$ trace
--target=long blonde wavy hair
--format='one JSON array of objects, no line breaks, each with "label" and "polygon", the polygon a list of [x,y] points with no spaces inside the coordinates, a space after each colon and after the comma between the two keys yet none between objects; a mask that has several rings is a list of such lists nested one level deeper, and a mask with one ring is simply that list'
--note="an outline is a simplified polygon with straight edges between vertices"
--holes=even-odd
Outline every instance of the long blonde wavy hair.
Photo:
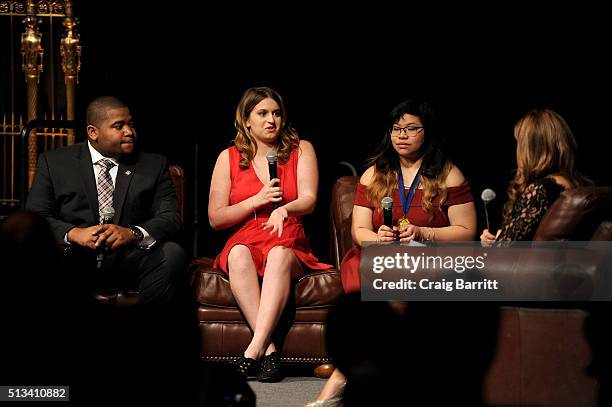
[{"label": "long blonde wavy hair", "polygon": [[557,113],[548,109],[530,111],[517,122],[514,127],[514,136],[517,142],[516,156],[517,160],[517,169],[507,191],[509,199],[504,205],[503,214],[505,218],[511,216],[513,206],[528,185],[540,178],[555,174],[561,175],[567,179],[572,187],[591,184],[590,180],[579,173],[575,167],[575,158],[577,151],[577,144],[574,136],[567,122]]},{"label": "long blonde wavy hair", "polygon": [[398,174],[400,167],[399,155],[393,147],[391,140],[391,129],[406,113],[420,118],[424,130],[423,157],[420,182],[423,188],[423,196],[422,205],[425,212],[432,213],[434,207],[433,202],[435,198],[439,196],[439,204],[442,205],[447,200],[447,189],[445,181],[453,166],[442,150],[442,142],[436,131],[434,124],[434,112],[426,101],[408,100],[396,106],[389,115],[387,122],[387,130],[383,139],[372,158],[368,159],[367,166],[374,166],[374,176],[372,182],[366,190],[366,196],[371,202],[379,203],[384,196],[391,196],[398,183]]},{"label": "long blonde wavy hair", "polygon": [[246,90],[242,96],[236,110],[235,125],[237,133],[233,143],[241,154],[240,168],[247,169],[257,152],[257,145],[254,139],[246,125],[249,115],[256,105],[266,98],[270,98],[277,102],[281,111],[281,123],[277,141],[276,149],[278,158],[281,163],[286,163],[292,150],[299,146],[299,137],[297,132],[288,122],[286,110],[283,100],[279,93],[268,87],[253,87]]}]

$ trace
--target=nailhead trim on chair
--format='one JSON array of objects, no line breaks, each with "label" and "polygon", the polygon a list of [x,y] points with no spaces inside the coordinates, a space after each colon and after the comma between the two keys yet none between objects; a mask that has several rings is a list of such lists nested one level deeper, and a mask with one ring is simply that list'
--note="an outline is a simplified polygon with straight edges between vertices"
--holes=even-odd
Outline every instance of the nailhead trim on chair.
[{"label": "nailhead trim on chair", "polygon": [[330,363],[332,359],[328,358],[307,358],[287,357],[281,357],[282,362],[289,362],[310,363]]},{"label": "nailhead trim on chair", "polygon": [[[281,357],[281,361],[287,363],[331,363],[331,358],[311,358],[289,357]],[[229,362],[237,360],[238,356],[204,356],[200,358],[205,361],[218,362]]]}]

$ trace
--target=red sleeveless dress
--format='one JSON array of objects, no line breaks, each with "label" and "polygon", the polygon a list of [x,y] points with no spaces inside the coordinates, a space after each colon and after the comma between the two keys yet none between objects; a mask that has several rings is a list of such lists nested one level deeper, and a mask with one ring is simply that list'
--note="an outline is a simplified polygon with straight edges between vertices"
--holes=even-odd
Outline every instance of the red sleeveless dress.
[{"label": "red sleeveless dress", "polygon": [[[259,275],[263,277],[268,253],[273,247],[280,246],[289,247],[307,269],[328,269],[331,265],[320,263],[311,250],[309,241],[305,234],[300,218],[291,216],[284,221],[282,234],[279,238],[277,233],[270,235],[270,229],[264,230],[263,225],[268,219],[273,208],[273,203],[261,208],[233,227],[233,232],[222,251],[215,260],[214,266],[228,273],[228,266],[227,261],[230,250],[236,245],[241,244],[248,247]],[[229,154],[231,182],[230,199],[230,205],[236,204],[257,194],[263,186],[255,171],[251,162],[248,169],[241,169],[239,165],[241,157],[236,147],[232,146],[228,150]],[[278,176],[284,194],[281,206],[298,198],[297,173],[299,147],[293,149],[287,162],[283,164],[278,162]]]},{"label": "red sleeveless dress", "polygon": [[[416,226],[437,227],[444,227],[450,225],[447,214],[450,206],[474,201],[467,181],[458,186],[447,188],[447,199],[441,207],[438,198],[434,199],[431,213],[425,211],[422,206],[423,190],[419,189],[415,190],[413,198],[407,214],[409,221]],[[342,261],[340,269],[343,288],[346,293],[360,291],[360,278],[359,267],[361,255],[360,247],[355,247],[347,252]],[[383,214],[379,204],[373,203],[366,198],[366,185],[357,183],[354,205],[366,207],[373,210],[372,221],[375,231],[384,223]],[[395,189],[392,196],[394,204],[392,210],[394,220],[399,219],[403,216],[398,189]]]}]

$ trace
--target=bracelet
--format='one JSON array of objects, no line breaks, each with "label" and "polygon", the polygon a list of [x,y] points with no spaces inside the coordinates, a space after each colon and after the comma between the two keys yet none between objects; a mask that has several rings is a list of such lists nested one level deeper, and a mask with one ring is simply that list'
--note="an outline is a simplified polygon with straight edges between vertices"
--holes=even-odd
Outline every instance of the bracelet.
[{"label": "bracelet", "polygon": [[252,195],[251,200],[251,206],[254,214],[254,218],[256,221],[257,217],[257,214],[253,200],[254,198]]},{"label": "bracelet", "polygon": [[428,230],[429,228],[429,232],[425,238],[424,236],[424,240],[427,241],[431,241],[435,240],[435,232],[433,228],[431,227],[427,227]]}]

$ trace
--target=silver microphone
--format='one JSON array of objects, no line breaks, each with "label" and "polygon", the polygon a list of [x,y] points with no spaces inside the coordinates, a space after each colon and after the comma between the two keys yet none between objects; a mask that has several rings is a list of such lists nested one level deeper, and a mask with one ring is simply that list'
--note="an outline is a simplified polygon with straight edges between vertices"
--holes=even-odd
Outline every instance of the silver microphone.
[{"label": "silver microphone", "polygon": [[490,220],[489,212],[488,207],[496,198],[496,193],[492,189],[488,188],[483,190],[481,194],[481,198],[484,204],[485,213],[487,229],[488,229],[490,233],[494,234],[497,232],[492,227],[494,226]]},{"label": "silver microphone", "polygon": [[106,207],[102,209],[102,219],[101,224],[112,224],[115,213],[115,211],[113,207]]},{"label": "silver microphone", "polygon": [[[102,209],[101,220],[101,224],[112,224],[115,213],[114,207],[106,207]],[[96,261],[96,269],[102,269],[104,258],[104,250],[105,246],[101,246],[97,248]]]},{"label": "silver microphone", "polygon": [[392,214],[393,200],[392,198],[387,196],[388,197],[384,197],[381,201],[381,205],[383,208],[383,213],[384,225],[389,227],[392,228],[393,226],[393,219]]}]

